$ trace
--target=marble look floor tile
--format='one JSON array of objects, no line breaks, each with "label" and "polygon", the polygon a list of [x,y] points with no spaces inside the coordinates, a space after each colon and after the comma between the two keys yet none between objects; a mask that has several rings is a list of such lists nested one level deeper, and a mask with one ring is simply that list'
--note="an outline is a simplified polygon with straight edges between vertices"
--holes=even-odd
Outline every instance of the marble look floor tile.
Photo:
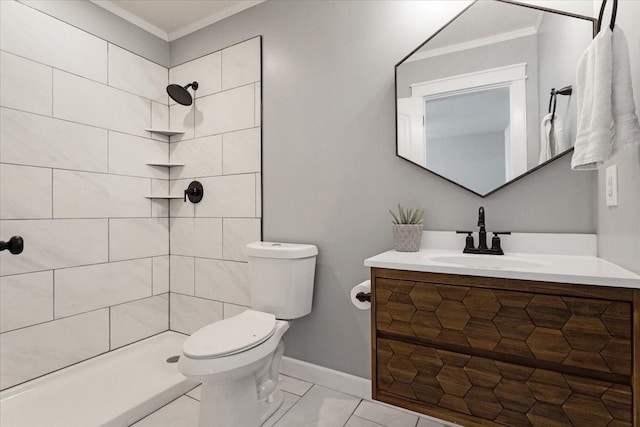
[{"label": "marble look floor tile", "polygon": [[354,415],[379,424],[389,427],[415,427],[418,417],[396,409],[383,405],[369,401],[363,400],[356,410]]},{"label": "marble look floor tile", "polygon": [[384,427],[384,425],[376,423],[360,417],[353,415],[344,426],[345,427]]},{"label": "marble look floor tile", "polygon": [[201,400],[202,386],[203,385],[199,385],[187,393],[186,395],[191,397],[199,401]]},{"label": "marble look floor tile", "polygon": [[272,427],[296,404],[300,397],[294,394],[285,391],[281,391],[284,400],[282,404],[278,410],[267,419],[260,427]]},{"label": "marble look floor tile", "polygon": [[304,395],[313,385],[313,384],[296,378],[281,374],[280,373],[279,380],[279,387],[284,391],[300,396]]},{"label": "marble look floor tile", "polygon": [[158,410],[132,425],[132,427],[198,427],[199,402],[187,396],[182,396]]},{"label": "marble look floor tile", "polygon": [[332,427],[344,425],[351,416],[361,399],[344,393],[331,390],[317,385],[315,385],[273,426],[280,427],[301,427],[305,426]]},{"label": "marble look floor tile", "polygon": [[[417,427],[448,427],[450,426],[430,419],[424,418],[420,418],[418,421]],[[449,427],[453,427],[453,425],[452,425]]]}]

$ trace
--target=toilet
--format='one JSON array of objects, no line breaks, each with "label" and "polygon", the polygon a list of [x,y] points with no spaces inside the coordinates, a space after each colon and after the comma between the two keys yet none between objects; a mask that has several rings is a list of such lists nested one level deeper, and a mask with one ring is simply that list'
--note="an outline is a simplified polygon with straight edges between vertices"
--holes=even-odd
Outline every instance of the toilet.
[{"label": "toilet", "polygon": [[193,333],[185,342],[178,366],[181,373],[202,383],[199,422],[199,427],[258,427],[281,406],[283,397],[277,386],[279,367],[284,351],[283,335],[288,330],[291,320],[305,316],[311,312],[317,250],[315,245],[266,242],[254,242],[247,245],[245,252],[248,259],[251,308],[233,317],[210,324]]}]

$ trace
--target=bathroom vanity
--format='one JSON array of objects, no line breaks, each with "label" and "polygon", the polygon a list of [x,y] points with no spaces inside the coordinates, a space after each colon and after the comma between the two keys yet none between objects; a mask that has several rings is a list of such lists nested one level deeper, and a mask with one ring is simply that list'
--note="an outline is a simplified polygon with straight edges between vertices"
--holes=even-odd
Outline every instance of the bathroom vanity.
[{"label": "bathroom vanity", "polygon": [[372,349],[372,391],[374,399],[466,426],[640,426],[640,352],[638,340],[640,324],[640,277],[594,256],[540,255],[477,256],[450,250],[423,249],[414,253],[387,252],[365,260],[365,265],[371,267]]}]

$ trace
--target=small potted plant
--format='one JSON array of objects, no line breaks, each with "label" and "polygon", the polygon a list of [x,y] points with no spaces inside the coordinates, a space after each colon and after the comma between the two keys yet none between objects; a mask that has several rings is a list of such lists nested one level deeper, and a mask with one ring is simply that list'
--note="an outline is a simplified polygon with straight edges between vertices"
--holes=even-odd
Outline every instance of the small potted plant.
[{"label": "small potted plant", "polygon": [[414,209],[405,209],[398,203],[398,215],[391,211],[389,211],[393,218],[392,225],[394,249],[401,252],[419,252],[423,228],[424,208]]}]

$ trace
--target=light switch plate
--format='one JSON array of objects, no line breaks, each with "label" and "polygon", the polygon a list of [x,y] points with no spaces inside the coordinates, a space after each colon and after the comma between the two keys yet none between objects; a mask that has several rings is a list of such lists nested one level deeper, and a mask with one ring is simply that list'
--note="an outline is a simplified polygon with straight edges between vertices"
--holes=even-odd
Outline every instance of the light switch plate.
[{"label": "light switch plate", "polygon": [[605,190],[606,202],[607,206],[618,206],[618,181],[617,164],[606,168],[605,177]]}]

